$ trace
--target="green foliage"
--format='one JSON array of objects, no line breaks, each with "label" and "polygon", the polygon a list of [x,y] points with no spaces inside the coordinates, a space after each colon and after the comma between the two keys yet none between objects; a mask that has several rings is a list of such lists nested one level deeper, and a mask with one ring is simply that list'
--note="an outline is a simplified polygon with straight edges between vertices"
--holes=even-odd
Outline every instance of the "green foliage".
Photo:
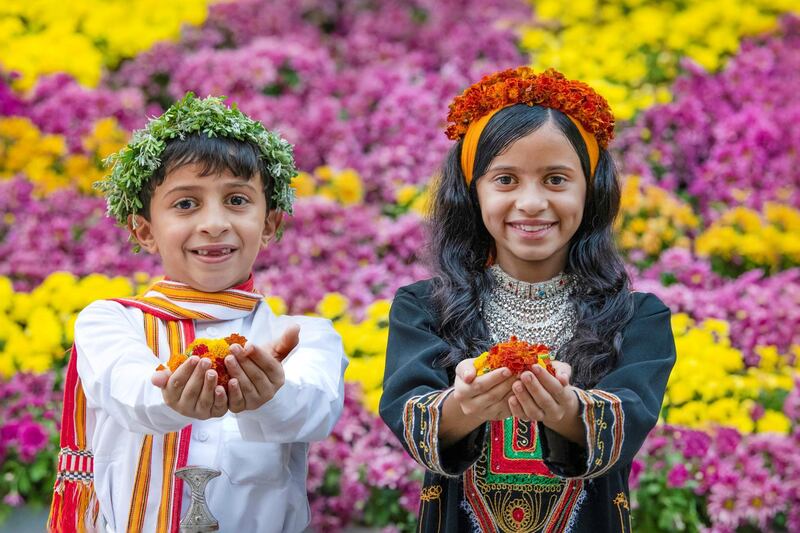
[{"label": "green foliage", "polygon": [[160,164],[160,159],[168,140],[182,139],[191,134],[201,133],[211,137],[224,137],[252,143],[257,146],[274,181],[273,201],[276,208],[291,215],[294,196],[290,181],[297,173],[293,156],[293,147],[278,135],[265,129],[261,123],[246,116],[234,105],[226,107],[223,97],[208,97],[201,100],[189,92],[162,115],[149,121],[145,128],[136,131],[126,147],[106,159],[106,164],[112,166],[112,173],[94,185],[106,195],[109,215],[114,217],[122,225],[126,224],[129,215],[139,213],[143,207],[138,194]]}]

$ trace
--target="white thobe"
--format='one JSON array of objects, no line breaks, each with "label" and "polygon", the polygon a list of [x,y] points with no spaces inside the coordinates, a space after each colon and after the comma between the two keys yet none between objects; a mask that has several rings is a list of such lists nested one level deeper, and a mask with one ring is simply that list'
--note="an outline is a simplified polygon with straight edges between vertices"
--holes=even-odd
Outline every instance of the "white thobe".
[{"label": "white thobe", "polygon": [[[161,391],[150,382],[158,362],[146,343],[142,311],[111,301],[96,301],[80,313],[75,326],[75,340],[78,356],[77,367],[87,400],[87,437],[94,452],[94,484],[108,532],[123,533],[126,528],[143,434],[153,434],[153,474],[150,480],[149,499],[161,499],[161,435],[192,425],[188,464],[215,468],[223,473],[209,482],[205,491],[209,509],[219,522],[221,532],[300,532],[306,528],[310,520],[306,488],[308,442],[326,438],[342,412],[344,392],[343,375],[347,364],[340,337],[328,320],[302,316],[276,316],[264,302],[243,319],[196,323],[196,337],[219,338],[238,332],[257,345],[274,340],[292,323],[300,324],[300,343],[284,363],[285,383],[273,398],[258,409],[202,421],[182,416],[164,403]],[[160,362],[166,362],[170,356],[166,329],[160,326],[159,337]],[[156,532],[157,512],[146,513],[143,532]],[[186,513],[190,500],[188,484],[184,483],[181,517]]]}]

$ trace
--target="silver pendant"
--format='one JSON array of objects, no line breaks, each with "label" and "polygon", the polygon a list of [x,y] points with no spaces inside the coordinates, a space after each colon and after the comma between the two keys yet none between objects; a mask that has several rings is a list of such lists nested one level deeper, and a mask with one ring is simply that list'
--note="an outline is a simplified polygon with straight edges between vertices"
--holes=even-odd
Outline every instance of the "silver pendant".
[{"label": "silver pendant", "polygon": [[205,499],[205,488],[209,480],[219,476],[222,472],[210,468],[195,466],[187,466],[176,470],[175,475],[187,482],[191,490],[191,502],[186,514],[180,522],[180,533],[201,533],[219,531],[219,522],[212,516]]}]

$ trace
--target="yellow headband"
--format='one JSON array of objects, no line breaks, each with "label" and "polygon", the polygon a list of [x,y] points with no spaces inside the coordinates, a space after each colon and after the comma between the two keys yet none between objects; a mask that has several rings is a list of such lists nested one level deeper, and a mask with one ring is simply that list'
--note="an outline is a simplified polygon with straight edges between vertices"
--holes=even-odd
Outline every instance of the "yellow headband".
[{"label": "yellow headband", "polygon": [[[473,178],[473,171],[477,147],[478,142],[482,132],[492,117],[503,108],[500,108],[490,112],[470,124],[464,137],[461,150],[461,164],[466,180],[467,186],[469,186]],[[590,161],[590,172],[589,181],[593,177],[599,158],[599,146],[595,136],[591,134],[575,119],[568,115],[567,116],[577,128],[586,145]]]}]

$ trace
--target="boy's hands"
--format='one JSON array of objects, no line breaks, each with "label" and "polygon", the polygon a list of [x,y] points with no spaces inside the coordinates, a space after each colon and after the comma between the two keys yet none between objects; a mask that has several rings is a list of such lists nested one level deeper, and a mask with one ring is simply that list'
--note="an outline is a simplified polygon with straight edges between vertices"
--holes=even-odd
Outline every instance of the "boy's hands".
[{"label": "boy's hands", "polygon": [[478,377],[474,364],[474,358],[462,360],[456,367],[453,397],[465,415],[478,418],[482,421],[495,420],[502,420],[510,416],[509,399],[513,395],[512,388],[515,379],[507,368],[499,368]]},{"label": "boy's hands", "polygon": [[298,344],[300,327],[296,325],[290,325],[277,341],[260,346],[254,345],[248,342],[246,346],[232,345],[231,349],[232,355],[226,357],[225,362],[230,378],[228,385],[228,407],[234,414],[242,411],[256,409],[271,399],[284,384],[284,372],[281,363]]},{"label": "boy's hands", "polygon": [[210,369],[211,364],[210,360],[192,356],[172,373],[167,369],[157,371],[151,378],[152,383],[162,389],[162,393],[165,403],[179,413],[185,416],[201,420],[222,416],[228,409],[228,400],[224,388],[217,385],[217,373]]}]

